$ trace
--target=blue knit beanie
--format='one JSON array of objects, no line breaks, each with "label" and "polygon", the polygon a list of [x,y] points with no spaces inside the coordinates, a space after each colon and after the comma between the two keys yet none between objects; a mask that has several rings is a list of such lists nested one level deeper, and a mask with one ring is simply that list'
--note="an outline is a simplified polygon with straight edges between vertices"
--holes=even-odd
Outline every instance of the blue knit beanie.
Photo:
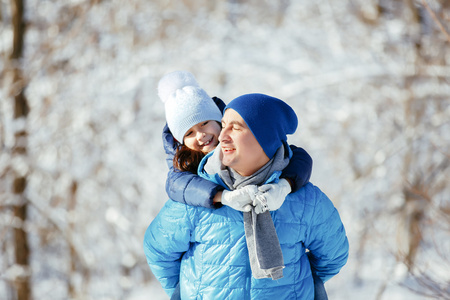
[{"label": "blue knit beanie", "polygon": [[184,136],[191,127],[201,122],[212,120],[221,122],[222,114],[212,98],[199,86],[193,74],[186,71],[176,71],[166,75],[160,79],[158,86],[158,94],[160,98],[165,104],[165,111],[167,124],[173,136],[178,142],[183,143]]},{"label": "blue knit beanie", "polygon": [[224,109],[230,108],[236,111],[244,120],[270,160],[275,154],[277,150],[283,143],[283,141],[287,141],[287,134],[293,134],[296,130],[298,124],[298,120],[295,112],[290,106],[281,100],[267,95],[254,93],[240,96],[231,101]]}]

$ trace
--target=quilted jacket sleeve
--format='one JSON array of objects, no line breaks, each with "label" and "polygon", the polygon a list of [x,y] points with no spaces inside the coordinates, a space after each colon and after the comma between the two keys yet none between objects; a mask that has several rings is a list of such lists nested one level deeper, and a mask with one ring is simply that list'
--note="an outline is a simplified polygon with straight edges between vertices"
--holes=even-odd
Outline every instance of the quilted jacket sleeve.
[{"label": "quilted jacket sleeve", "polygon": [[224,113],[224,109],[226,106],[226,105],[223,100],[217,97],[212,97],[212,99],[213,99],[215,103],[218,107],[222,114]]},{"label": "quilted jacket sleeve", "polygon": [[214,208],[213,199],[217,192],[224,189],[221,186],[202,178],[195,174],[188,172],[175,171],[173,164],[173,159],[176,149],[173,137],[166,123],[163,132],[163,143],[166,154],[166,162],[169,168],[169,170],[166,182],[166,193],[168,194],[169,198],[175,201],[189,205],[206,207],[209,208]]},{"label": "quilted jacket sleeve", "polygon": [[184,253],[189,249],[191,230],[192,227],[187,212],[187,207],[171,200],[169,200],[149,226],[145,234],[144,243],[144,251],[149,266],[152,272],[161,284],[163,288],[170,297],[172,295],[179,281],[181,258]]},{"label": "quilted jacket sleeve", "polygon": [[188,172],[175,172],[173,168],[169,171],[166,183],[166,192],[172,200],[189,205],[210,208],[214,208],[218,207],[213,204],[213,199],[217,192],[223,190],[224,188],[195,174]]},{"label": "quilted jacket sleeve", "polygon": [[281,178],[286,178],[290,179],[293,184],[292,190],[296,191],[309,182],[310,177],[312,172],[312,168],[313,162],[311,156],[302,148],[291,145],[290,146],[293,153],[288,166],[282,171]]},{"label": "quilted jacket sleeve", "polygon": [[314,211],[311,219],[306,242],[306,246],[309,250],[308,254],[311,265],[312,271],[316,274],[325,282],[335,275],[339,273],[340,269],[346,264],[348,258],[349,246],[348,241],[344,227],[337,210],[327,196],[315,186],[315,201]]},{"label": "quilted jacket sleeve", "polygon": [[176,150],[176,141],[173,136],[167,124],[168,123],[166,123],[163,129],[162,135],[163,145],[164,149],[166,153],[166,162],[169,168],[173,167],[173,158],[175,154]]}]

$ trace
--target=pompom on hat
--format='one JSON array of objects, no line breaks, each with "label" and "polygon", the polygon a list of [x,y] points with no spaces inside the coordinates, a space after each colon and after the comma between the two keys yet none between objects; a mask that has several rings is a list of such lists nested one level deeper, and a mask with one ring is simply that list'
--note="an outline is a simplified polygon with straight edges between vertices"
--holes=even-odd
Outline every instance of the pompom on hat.
[{"label": "pompom on hat", "polygon": [[224,111],[230,108],[234,110],[242,117],[264,151],[270,160],[275,154],[278,149],[287,139],[287,134],[292,134],[296,131],[298,124],[298,119],[296,114],[290,106],[281,100],[277,98],[262,94],[246,94],[238,97],[233,100],[226,106]]},{"label": "pompom on hat", "polygon": [[165,113],[168,126],[174,137],[178,142],[183,143],[184,136],[191,127],[201,122],[212,120],[220,122],[222,117],[222,113],[212,99],[199,85],[192,73],[185,71],[176,71],[166,75],[159,80],[158,87],[158,95],[165,104]]}]

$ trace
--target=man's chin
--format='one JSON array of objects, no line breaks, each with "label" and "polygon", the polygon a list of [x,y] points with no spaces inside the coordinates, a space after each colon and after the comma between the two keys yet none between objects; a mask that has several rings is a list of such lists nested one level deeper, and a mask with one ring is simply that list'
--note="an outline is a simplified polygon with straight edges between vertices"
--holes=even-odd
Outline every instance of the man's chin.
[{"label": "man's chin", "polygon": [[222,159],[221,160],[223,165],[227,167],[231,167],[232,165],[232,161],[226,158],[227,157],[222,157]]}]

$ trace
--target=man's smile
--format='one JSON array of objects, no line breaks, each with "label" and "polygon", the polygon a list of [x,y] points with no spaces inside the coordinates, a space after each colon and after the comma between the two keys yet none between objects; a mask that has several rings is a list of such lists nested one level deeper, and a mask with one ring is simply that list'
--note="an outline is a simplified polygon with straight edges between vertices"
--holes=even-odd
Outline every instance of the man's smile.
[{"label": "man's smile", "polygon": [[228,147],[222,147],[222,149],[223,153],[227,153],[227,154],[232,152],[236,150],[236,148]]}]

